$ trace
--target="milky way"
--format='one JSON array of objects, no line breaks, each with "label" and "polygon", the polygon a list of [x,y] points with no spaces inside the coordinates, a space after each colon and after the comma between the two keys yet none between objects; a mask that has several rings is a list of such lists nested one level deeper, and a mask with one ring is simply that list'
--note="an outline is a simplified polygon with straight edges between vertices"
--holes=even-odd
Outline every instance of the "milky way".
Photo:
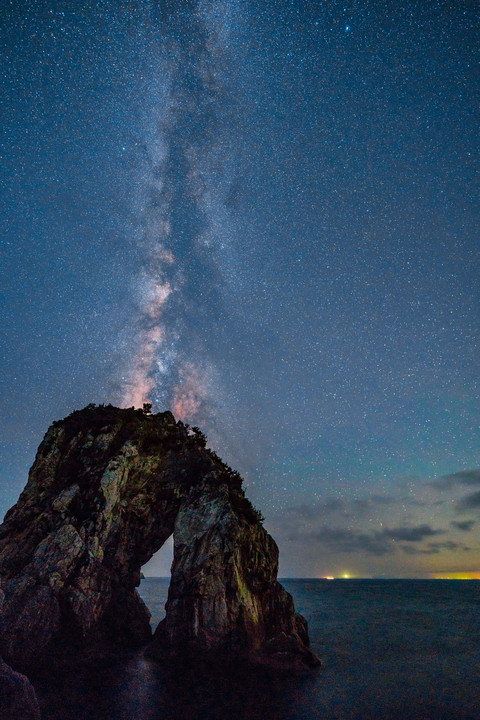
[{"label": "milky way", "polygon": [[[133,331],[135,350],[122,377],[121,405],[141,407],[144,402],[153,402],[155,407],[170,406],[178,419],[210,424],[221,391],[217,374],[203,342],[198,342],[198,313],[215,317],[214,305],[223,306],[226,290],[232,302],[236,229],[228,207],[239,140],[235,127],[235,88],[229,81],[240,60],[235,47],[242,21],[241,12],[232,4],[199,3],[180,13],[168,7],[154,16],[159,28],[164,30],[153,72],[150,66],[148,113],[144,114],[143,155],[135,180],[138,189],[136,199],[137,240],[142,258],[142,268],[134,282],[137,310]],[[213,331],[210,341],[216,343]]]},{"label": "milky way", "polygon": [[396,4],[345,2],[127,2],[89,1],[68,6],[42,0],[3,7],[2,146],[3,327],[2,362],[2,510],[18,497],[37,446],[51,421],[91,402],[141,406],[145,401],[205,430],[213,448],[246,477],[249,493],[281,547],[283,574],[435,575],[478,572],[479,335],[478,288],[478,4],[469,1]]}]

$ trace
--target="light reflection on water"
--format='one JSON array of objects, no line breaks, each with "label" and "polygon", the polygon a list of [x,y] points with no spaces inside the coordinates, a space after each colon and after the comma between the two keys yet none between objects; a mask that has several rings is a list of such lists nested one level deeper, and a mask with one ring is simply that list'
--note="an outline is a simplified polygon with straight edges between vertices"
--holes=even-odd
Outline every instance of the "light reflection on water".
[{"label": "light reflection on water", "polygon": [[[281,581],[294,597],[297,609],[308,618],[313,650],[324,660],[324,667],[302,678],[273,678],[255,671],[220,678],[216,675],[180,673],[146,658],[142,652],[126,656],[113,666],[80,671],[36,686],[41,700],[43,720],[196,720],[446,720],[478,720],[480,716],[480,698],[478,688],[480,660],[480,583],[465,581],[325,581]],[[142,582],[141,593],[152,612],[152,621],[161,620],[168,588],[168,579],[148,579]]]}]

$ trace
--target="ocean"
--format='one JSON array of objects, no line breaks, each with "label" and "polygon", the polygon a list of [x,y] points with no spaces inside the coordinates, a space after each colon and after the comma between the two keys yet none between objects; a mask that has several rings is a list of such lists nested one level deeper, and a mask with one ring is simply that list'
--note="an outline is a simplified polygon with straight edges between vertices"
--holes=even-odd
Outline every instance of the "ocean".
[{"label": "ocean", "polygon": [[[188,676],[146,659],[142,651],[119,657],[117,664],[34,681],[44,720],[317,720],[480,720],[480,582],[445,580],[285,580],[281,583],[293,595],[296,607],[308,620],[312,648],[321,658],[323,666],[301,677],[275,676],[255,670],[220,678],[206,669],[201,675]],[[148,578],[142,581],[140,592],[152,613],[152,626],[163,617],[169,579]]]}]

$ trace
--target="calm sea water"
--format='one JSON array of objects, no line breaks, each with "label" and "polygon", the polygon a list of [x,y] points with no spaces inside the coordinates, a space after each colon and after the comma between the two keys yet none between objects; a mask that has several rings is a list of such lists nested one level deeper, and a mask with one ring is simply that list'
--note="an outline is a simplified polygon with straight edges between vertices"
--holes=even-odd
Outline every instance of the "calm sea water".
[{"label": "calm sea water", "polygon": [[[187,677],[146,659],[141,651],[119,659],[118,664],[39,681],[35,685],[41,704],[43,720],[312,720],[319,718],[329,720],[480,720],[480,582],[468,581],[351,580],[345,581],[281,580],[285,587],[293,595],[297,609],[308,619],[312,649],[323,659],[323,667],[301,678],[275,678],[257,671],[219,679],[214,675]],[[148,578],[142,582],[141,593],[152,613],[152,625],[163,617],[169,580]]]}]

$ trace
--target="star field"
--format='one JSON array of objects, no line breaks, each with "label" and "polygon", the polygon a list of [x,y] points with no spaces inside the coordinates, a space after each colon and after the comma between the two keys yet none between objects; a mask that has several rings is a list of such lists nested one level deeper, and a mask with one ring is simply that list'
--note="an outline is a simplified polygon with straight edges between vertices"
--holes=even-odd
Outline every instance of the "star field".
[{"label": "star field", "polygon": [[261,509],[280,548],[281,574],[288,576],[359,575],[431,576],[480,574],[479,515],[479,289],[478,193],[479,7],[474,0],[395,3],[317,1],[266,2],[86,2],[73,4],[41,1],[4,3],[2,13],[2,219],[2,428],[0,504],[3,513],[16,501],[47,425],[90,402],[140,406],[146,401],[204,429],[213,448],[245,477],[249,497]]}]

